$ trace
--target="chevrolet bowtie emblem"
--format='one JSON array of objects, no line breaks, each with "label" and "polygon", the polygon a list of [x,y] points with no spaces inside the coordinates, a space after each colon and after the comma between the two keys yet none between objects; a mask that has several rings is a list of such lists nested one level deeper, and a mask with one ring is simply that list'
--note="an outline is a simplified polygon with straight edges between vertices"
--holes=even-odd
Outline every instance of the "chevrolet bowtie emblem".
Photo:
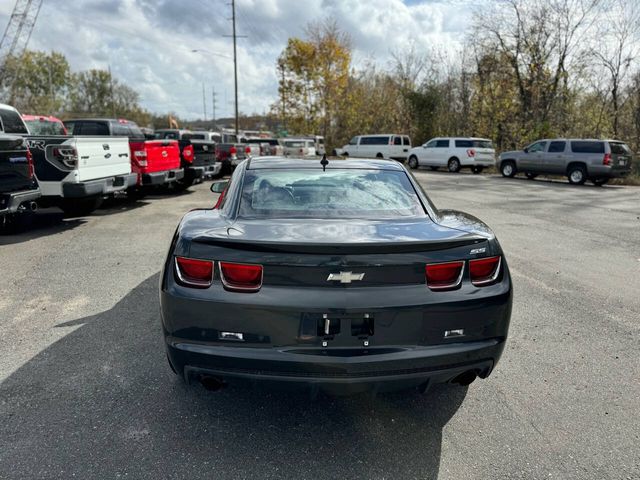
[{"label": "chevrolet bowtie emblem", "polygon": [[326,281],[338,281],[341,283],[351,283],[354,281],[359,281],[363,279],[365,275],[364,273],[340,272],[339,274],[335,273],[330,273]]}]

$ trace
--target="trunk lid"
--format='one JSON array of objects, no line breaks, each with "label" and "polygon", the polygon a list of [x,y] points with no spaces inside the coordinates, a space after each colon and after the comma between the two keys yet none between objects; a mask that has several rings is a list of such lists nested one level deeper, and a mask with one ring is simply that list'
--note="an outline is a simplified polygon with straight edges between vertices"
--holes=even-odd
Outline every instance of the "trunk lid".
[{"label": "trunk lid", "polygon": [[162,139],[163,140],[131,141],[130,143],[133,161],[136,161],[135,151],[144,150],[146,153],[147,167],[143,166],[137,165],[139,173],[148,173],[176,169],[180,168],[180,150],[178,141]]},{"label": "trunk lid", "polygon": [[214,164],[216,160],[215,156],[216,144],[213,142],[209,142],[205,140],[200,140],[192,139],[191,143],[194,149],[194,159],[192,163],[195,166],[206,166]]},{"label": "trunk lid", "polygon": [[[470,245],[487,244],[487,237],[439,225],[428,220],[414,221],[341,221],[316,219],[312,222],[308,220],[282,220],[238,221],[227,227],[198,232],[193,238],[188,252],[176,254],[232,262],[260,264],[264,266],[264,285],[281,286],[299,286],[335,288],[354,288],[371,286],[425,284],[425,264],[465,259],[469,257]],[[337,278],[329,279],[331,273]],[[362,279],[353,278],[362,275]]]}]

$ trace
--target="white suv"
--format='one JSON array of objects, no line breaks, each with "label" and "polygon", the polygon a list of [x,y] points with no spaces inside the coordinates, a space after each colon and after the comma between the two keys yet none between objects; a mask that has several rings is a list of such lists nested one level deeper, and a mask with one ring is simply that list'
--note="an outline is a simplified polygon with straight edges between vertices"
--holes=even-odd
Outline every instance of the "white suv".
[{"label": "white suv", "polygon": [[411,149],[408,156],[408,165],[413,169],[423,166],[429,166],[433,171],[441,167],[447,167],[450,172],[457,172],[462,168],[471,168],[474,173],[479,173],[486,167],[495,166],[495,152],[491,140],[482,138],[462,137],[439,137],[431,140],[421,146]]}]

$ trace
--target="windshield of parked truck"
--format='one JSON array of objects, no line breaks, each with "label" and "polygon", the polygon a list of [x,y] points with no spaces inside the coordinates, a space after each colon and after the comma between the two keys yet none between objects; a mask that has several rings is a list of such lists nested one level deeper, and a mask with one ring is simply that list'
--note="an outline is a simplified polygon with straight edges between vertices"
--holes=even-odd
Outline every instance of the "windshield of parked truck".
[{"label": "windshield of parked truck", "polygon": [[298,170],[279,170],[258,169],[246,171],[243,186],[239,215],[244,218],[361,218],[374,219],[421,218],[427,216],[412,185],[404,172],[383,170],[337,169],[329,169],[325,171],[304,169]]},{"label": "windshield of parked truck", "polygon": [[25,123],[27,126],[31,135],[66,135],[66,131],[62,123],[57,121],[53,121],[44,119],[35,119],[33,120],[25,120]]}]

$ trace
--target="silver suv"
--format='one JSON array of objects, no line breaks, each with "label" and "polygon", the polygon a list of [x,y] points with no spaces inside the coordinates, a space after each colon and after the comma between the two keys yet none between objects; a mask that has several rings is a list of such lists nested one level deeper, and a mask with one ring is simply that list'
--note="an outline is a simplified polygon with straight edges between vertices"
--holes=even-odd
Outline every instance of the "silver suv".
[{"label": "silver suv", "polygon": [[566,175],[572,184],[583,184],[587,179],[599,186],[604,184],[611,178],[627,176],[630,172],[633,159],[633,154],[627,145],[621,141],[611,140],[577,139],[543,139],[535,142],[520,151],[504,152],[499,156],[498,165],[503,176],[512,177],[519,173],[524,173],[529,179],[533,179],[539,174]]}]

